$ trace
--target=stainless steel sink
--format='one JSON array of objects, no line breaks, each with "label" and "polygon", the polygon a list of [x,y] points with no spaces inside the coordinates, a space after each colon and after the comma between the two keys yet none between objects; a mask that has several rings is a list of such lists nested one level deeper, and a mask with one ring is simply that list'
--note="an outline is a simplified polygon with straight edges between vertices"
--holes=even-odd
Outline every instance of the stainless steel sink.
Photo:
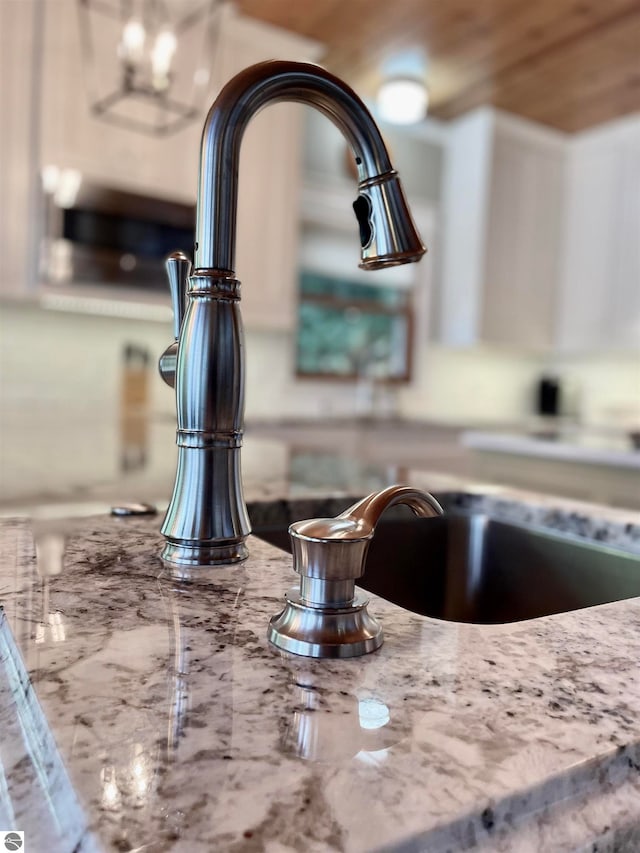
[{"label": "stainless steel sink", "polygon": [[[595,543],[583,542],[570,536],[533,527],[499,521],[485,515],[457,511],[433,519],[395,518],[379,522],[368,554],[366,572],[359,582],[361,587],[416,613],[450,621],[489,624],[514,622],[640,596],[640,557]],[[290,550],[286,524],[255,528],[256,535],[284,550]]]}]

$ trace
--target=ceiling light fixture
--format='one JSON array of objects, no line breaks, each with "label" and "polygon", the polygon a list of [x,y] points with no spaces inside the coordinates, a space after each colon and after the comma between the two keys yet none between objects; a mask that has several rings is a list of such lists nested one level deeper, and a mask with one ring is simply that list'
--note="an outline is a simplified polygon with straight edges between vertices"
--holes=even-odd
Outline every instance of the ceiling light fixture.
[{"label": "ceiling light fixture", "polygon": [[426,117],[428,106],[428,91],[423,81],[416,78],[404,76],[398,76],[386,79],[379,88],[377,96],[377,111],[381,119],[390,123],[403,125],[414,124],[422,120]]},{"label": "ceiling light fixture", "polygon": [[155,135],[167,135],[181,129],[192,120],[201,117],[206,105],[207,87],[212,76],[209,65],[218,48],[223,0],[78,0],[81,40],[86,71],[91,111],[96,117],[125,128]]},{"label": "ceiling light fixture", "polygon": [[382,83],[377,94],[377,113],[381,119],[393,124],[406,125],[418,123],[426,117],[429,99],[426,83],[428,66],[428,56],[422,47],[408,47],[400,51],[386,56],[381,65],[380,72]]}]

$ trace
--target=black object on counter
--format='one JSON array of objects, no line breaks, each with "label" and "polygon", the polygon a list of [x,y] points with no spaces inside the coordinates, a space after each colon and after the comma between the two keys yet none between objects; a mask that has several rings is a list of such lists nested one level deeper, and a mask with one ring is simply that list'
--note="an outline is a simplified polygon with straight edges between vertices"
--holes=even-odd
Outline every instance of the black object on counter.
[{"label": "black object on counter", "polygon": [[558,378],[542,376],[538,383],[536,406],[537,414],[544,415],[551,415],[556,416],[560,414],[561,400],[561,390]]}]

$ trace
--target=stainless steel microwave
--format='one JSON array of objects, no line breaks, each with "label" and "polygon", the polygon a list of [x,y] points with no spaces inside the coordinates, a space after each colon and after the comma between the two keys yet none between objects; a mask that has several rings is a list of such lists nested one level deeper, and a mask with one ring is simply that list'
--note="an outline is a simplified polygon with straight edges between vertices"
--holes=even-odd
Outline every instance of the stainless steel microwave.
[{"label": "stainless steel microwave", "polygon": [[163,265],[167,254],[179,249],[192,256],[195,230],[195,206],[164,198],[149,196],[89,182],[76,171],[67,169],[43,176],[44,235],[41,270],[44,280],[52,284],[97,285],[161,291],[167,288]]}]

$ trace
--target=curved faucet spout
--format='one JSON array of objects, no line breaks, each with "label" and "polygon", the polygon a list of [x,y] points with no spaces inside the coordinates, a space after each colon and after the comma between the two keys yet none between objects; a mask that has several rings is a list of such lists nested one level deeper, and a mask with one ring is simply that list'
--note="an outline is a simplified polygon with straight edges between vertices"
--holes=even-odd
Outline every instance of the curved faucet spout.
[{"label": "curved faucet spout", "polygon": [[295,101],[314,106],[333,121],[351,145],[357,166],[359,179],[359,197],[354,207],[360,227],[363,268],[373,268],[418,260],[425,251],[413,223],[396,173],[393,169],[379,130],[364,103],[346,84],[318,65],[286,61],[269,61],[253,65],[237,75],[223,88],[209,111],[202,136],[194,266],[197,270],[212,269],[234,272],[239,155],[244,130],[252,117],[267,104],[282,101]]}]

